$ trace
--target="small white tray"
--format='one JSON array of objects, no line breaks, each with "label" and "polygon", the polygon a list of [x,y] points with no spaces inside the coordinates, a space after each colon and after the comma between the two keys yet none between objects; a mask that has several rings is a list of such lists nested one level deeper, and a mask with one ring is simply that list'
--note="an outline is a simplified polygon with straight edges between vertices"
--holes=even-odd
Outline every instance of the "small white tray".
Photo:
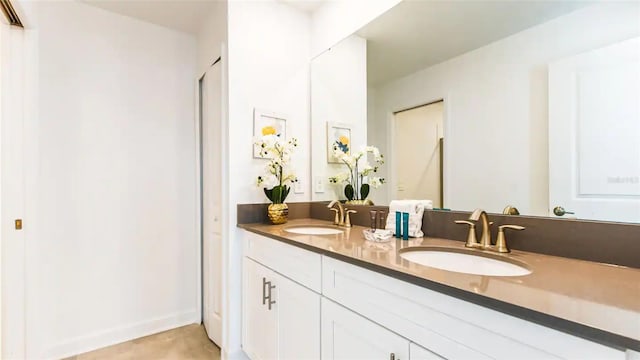
[{"label": "small white tray", "polygon": [[375,231],[371,229],[364,229],[363,234],[366,240],[379,243],[382,242],[386,242],[390,241],[393,236],[393,232],[390,230],[385,230],[379,229]]}]

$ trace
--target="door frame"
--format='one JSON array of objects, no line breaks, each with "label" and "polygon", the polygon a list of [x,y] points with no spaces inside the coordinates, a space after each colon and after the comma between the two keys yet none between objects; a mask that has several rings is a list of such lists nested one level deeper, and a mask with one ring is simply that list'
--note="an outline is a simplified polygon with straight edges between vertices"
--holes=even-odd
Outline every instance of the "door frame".
[{"label": "door frame", "polygon": [[[451,137],[452,129],[449,119],[451,112],[451,96],[448,94],[443,96],[439,96],[415,103],[408,106],[397,106],[387,112],[386,130],[388,135],[386,145],[389,152],[389,165],[386,172],[390,175],[395,173],[395,166],[396,162],[395,155],[392,150],[395,144],[395,129],[394,124],[395,118],[395,114],[404,111],[410,110],[439,102],[443,102],[443,138]],[[448,160],[447,155],[451,146],[450,141],[444,141],[441,160],[441,201],[443,205],[447,205],[451,198],[449,191],[449,187],[444,185],[450,177],[449,170],[450,167],[446,165]],[[397,186],[395,178],[389,176],[389,181],[387,189],[387,197],[389,201],[394,199],[395,195],[394,190]],[[433,207],[437,207],[435,203]]]},{"label": "door frame", "polygon": [[196,232],[198,235],[198,259],[199,263],[197,268],[197,306],[200,322],[203,323],[204,314],[203,297],[203,278],[202,274],[203,268],[203,233],[202,210],[203,201],[202,194],[202,135],[201,131],[203,114],[202,104],[203,90],[202,88],[206,74],[206,71],[196,80],[196,120],[195,124],[196,146],[196,197],[197,201],[196,208]]},{"label": "door frame", "polygon": [[[2,184],[3,166],[4,162],[2,160],[2,135],[3,113],[2,115],[4,98],[2,89],[4,72],[3,71],[4,67],[3,59],[5,58],[4,43],[5,24],[0,21],[0,204],[2,204]],[[5,230],[4,219],[1,205],[0,207],[0,279],[2,279],[2,243],[3,234]],[[2,312],[3,294],[0,280],[0,357],[2,357],[2,347],[4,340],[2,333]]]}]

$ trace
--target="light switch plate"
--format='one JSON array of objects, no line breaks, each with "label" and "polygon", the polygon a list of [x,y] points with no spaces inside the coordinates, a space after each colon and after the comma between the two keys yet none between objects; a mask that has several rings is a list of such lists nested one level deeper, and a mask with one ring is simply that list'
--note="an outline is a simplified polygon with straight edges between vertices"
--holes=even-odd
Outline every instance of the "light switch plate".
[{"label": "light switch plate", "polygon": [[316,176],[314,179],[314,192],[317,193],[324,193],[324,181],[322,176]]},{"label": "light switch plate", "polygon": [[298,181],[294,183],[294,193],[299,194],[303,194],[304,192],[303,181],[299,178],[298,177]]}]

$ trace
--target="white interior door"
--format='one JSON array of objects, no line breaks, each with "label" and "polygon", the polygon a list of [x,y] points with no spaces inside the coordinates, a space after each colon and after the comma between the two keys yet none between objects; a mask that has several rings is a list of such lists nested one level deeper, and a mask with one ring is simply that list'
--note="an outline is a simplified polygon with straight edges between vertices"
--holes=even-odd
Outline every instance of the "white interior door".
[{"label": "white interior door", "polygon": [[393,157],[394,169],[393,173],[397,174],[394,186],[394,199],[427,199],[432,200],[435,206],[442,206],[441,195],[441,185],[440,140],[443,136],[443,120],[444,112],[443,101],[433,103],[399,112],[394,115]]},{"label": "white interior door", "polygon": [[[0,359],[26,359],[25,284],[25,230],[16,229],[15,220],[23,218],[25,208],[24,155],[24,107],[25,65],[23,35],[22,30],[0,23],[0,160],[1,234],[1,256],[2,332],[2,349]],[[30,225],[29,219],[24,219],[26,228]]]},{"label": "white interior door", "polygon": [[549,173],[550,215],[554,217],[552,208],[559,206],[574,213],[577,218],[630,222],[640,222],[640,37],[558,61],[549,66]]},{"label": "white interior door", "polygon": [[209,338],[217,344],[222,346],[222,259],[221,230],[222,170],[221,148],[222,124],[222,82],[221,65],[218,61],[207,71],[201,82],[201,193],[202,201],[201,205],[202,243],[202,256],[203,322]]}]

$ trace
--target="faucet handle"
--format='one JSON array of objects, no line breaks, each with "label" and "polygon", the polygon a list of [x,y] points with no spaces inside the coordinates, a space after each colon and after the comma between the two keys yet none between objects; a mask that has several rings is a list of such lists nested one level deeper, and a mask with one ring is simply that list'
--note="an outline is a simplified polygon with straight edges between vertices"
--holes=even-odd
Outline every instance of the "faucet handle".
[{"label": "faucet handle", "polygon": [[459,220],[455,220],[455,223],[458,224],[466,224],[472,227],[475,227],[475,223],[471,222],[472,221]]},{"label": "faucet handle", "polygon": [[502,225],[498,227],[500,229],[498,230],[505,229],[523,230],[526,228],[525,227],[517,225]]},{"label": "faucet handle", "polygon": [[497,237],[495,251],[499,252],[500,253],[506,253],[510,252],[509,248],[507,247],[505,234],[504,233],[505,229],[509,229],[518,230],[520,231],[525,229],[525,227],[517,225],[502,225],[498,227],[498,235]]},{"label": "faucet handle", "polygon": [[328,209],[335,212],[334,223],[335,225],[339,225],[340,220],[339,215],[339,210],[335,208]]},{"label": "faucet handle", "polygon": [[461,220],[456,220],[455,223],[458,224],[465,224],[469,226],[469,230],[467,238],[467,241],[465,245],[467,247],[475,248],[480,247],[480,243],[477,241],[475,227],[475,223],[469,221]]},{"label": "faucet handle", "polygon": [[345,209],[345,215],[344,226],[347,227],[352,227],[352,225],[350,219],[350,213],[357,213],[357,210]]}]

